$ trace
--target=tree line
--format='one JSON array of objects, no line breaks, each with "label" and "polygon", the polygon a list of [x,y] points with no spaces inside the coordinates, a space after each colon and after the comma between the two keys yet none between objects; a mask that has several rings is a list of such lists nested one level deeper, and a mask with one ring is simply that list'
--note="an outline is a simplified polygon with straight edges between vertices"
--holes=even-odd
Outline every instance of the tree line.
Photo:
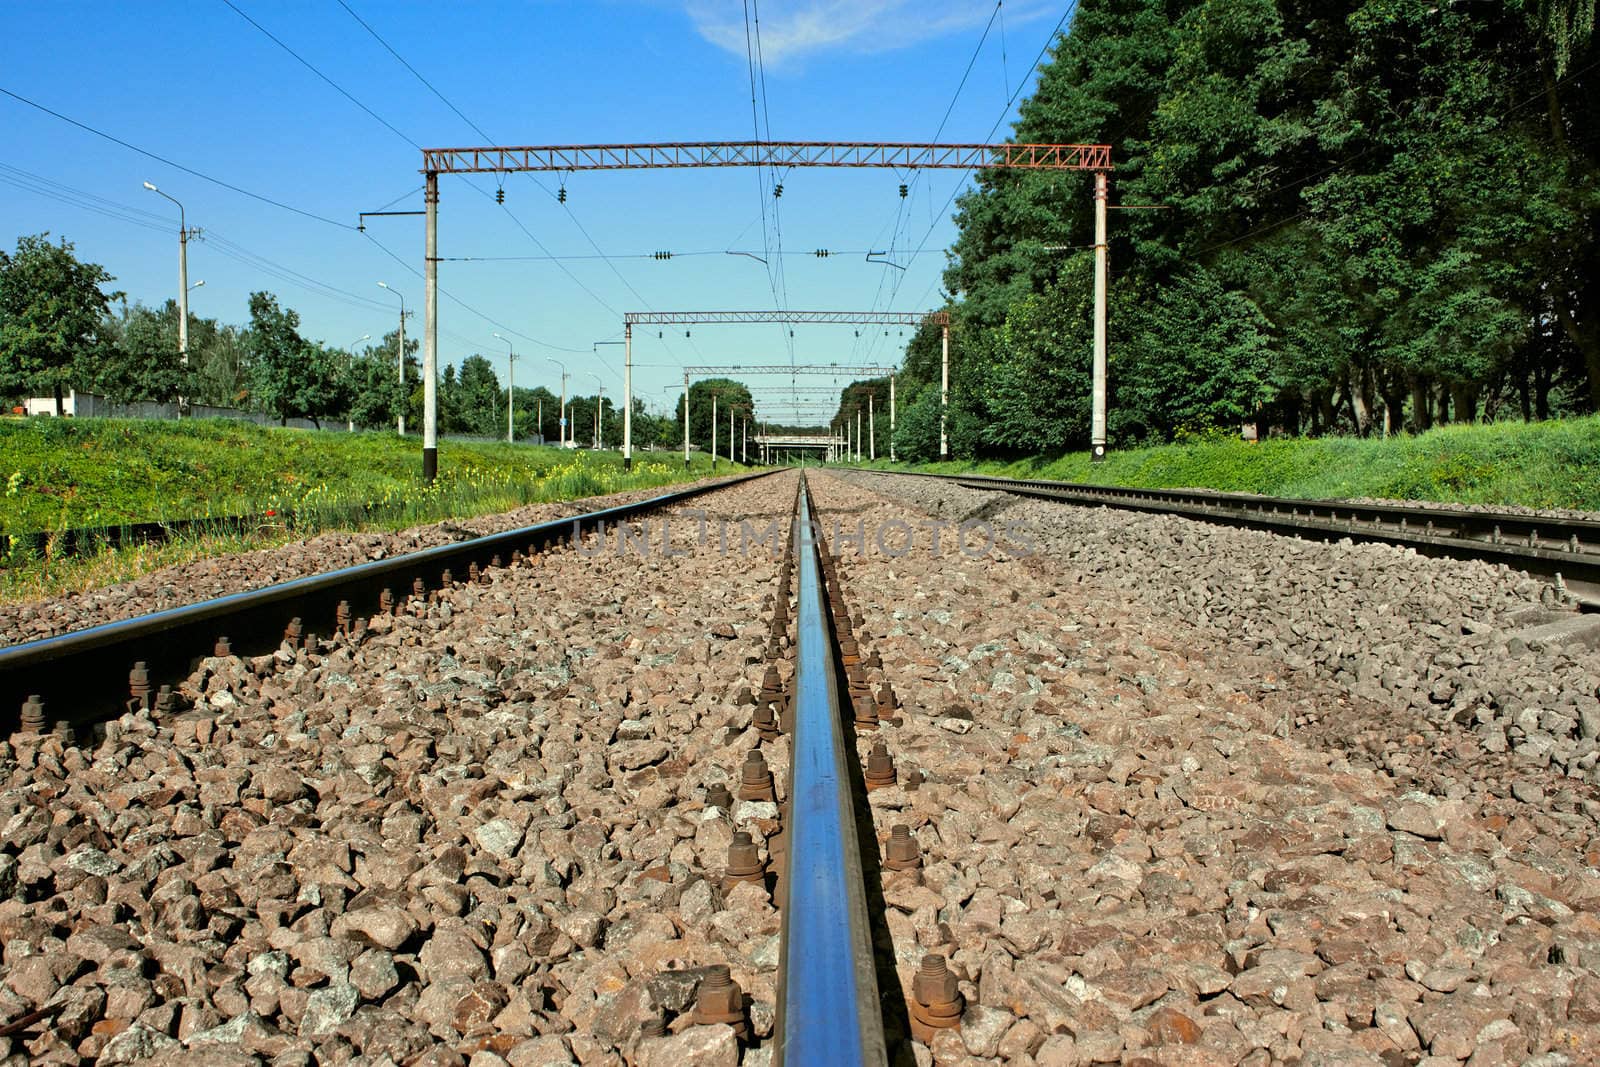
[{"label": "tree line", "polygon": [[[64,395],[72,389],[103,395],[114,403],[175,401],[260,412],[285,422],[290,418],[347,421],[364,428],[393,427],[402,412],[412,433],[422,426],[423,390],[417,339],[405,340],[405,382],[400,379],[399,330],[389,331],[377,345],[339,349],[302,336],[300,315],[266,291],[250,294],[245,325],[189,314],[187,365],[179,357],[178,305],[171,299],[157,309],[126,301],[125,294],[108,288],[115,280],[103,266],[79,260],[71,243],[41,234],[20,237],[13,253],[0,248],[0,397],[8,410],[29,395],[55,396],[59,413]],[[507,430],[506,391],[489,359],[476,353],[442,371],[438,393],[438,425],[441,432],[502,438]],[[512,414],[516,437],[524,441],[540,435],[553,444],[560,437],[561,397],[544,386],[515,388]],[[567,396],[570,437],[580,448],[594,444],[597,405],[603,405],[602,445],[617,448],[622,438],[621,412],[611,397]],[[656,418],[635,404],[635,431],[638,442],[675,443],[682,422]]]},{"label": "tree line", "polygon": [[[1600,408],[1600,297],[1596,226],[1600,197],[1600,77],[1593,39],[1595,0],[1081,0],[1068,33],[1059,37],[1013,129],[1013,142],[1111,144],[1110,436],[1120,445],[1235,434],[1248,422],[1266,434],[1390,433],[1476,419],[1543,419]],[[957,204],[957,233],[944,279],[952,325],[950,441],[957,456],[1010,456],[1085,447],[1088,438],[1094,240],[1089,176],[1067,172],[983,170]],[[939,330],[928,326],[910,340],[901,373],[897,447],[904,457],[938,454]]]}]

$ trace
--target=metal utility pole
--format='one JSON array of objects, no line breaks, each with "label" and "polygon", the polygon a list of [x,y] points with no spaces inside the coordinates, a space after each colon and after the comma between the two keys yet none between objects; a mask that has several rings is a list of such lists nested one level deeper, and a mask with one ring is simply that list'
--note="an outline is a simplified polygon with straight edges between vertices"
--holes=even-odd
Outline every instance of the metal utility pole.
[{"label": "metal utility pole", "polygon": [[[425,176],[426,231],[425,236],[425,310],[424,353],[423,474],[425,482],[432,484],[437,474],[437,362],[438,296],[437,219],[439,195],[437,171],[429,170]],[[404,353],[402,344],[401,357],[403,367]]]},{"label": "metal utility pole", "polygon": [[603,380],[597,375],[589,371],[589,376],[595,378],[598,387],[595,425],[594,450],[598,450],[602,447],[603,435]]},{"label": "metal utility pole", "polygon": [[383,281],[378,281],[378,285],[399,298],[401,306],[398,337],[398,373],[401,390],[401,397],[399,413],[397,419],[397,435],[404,436],[405,431],[405,410],[408,402],[404,392],[405,378],[405,322],[407,314],[403,295]]},{"label": "metal utility pole", "polygon": [[940,460],[948,458],[949,453],[947,427],[947,418],[949,391],[949,326],[947,321],[941,328],[941,347],[942,357],[940,423]]},{"label": "metal utility pole", "polygon": [[1091,462],[1103,461],[1106,453],[1107,422],[1107,295],[1109,276],[1107,221],[1108,175],[1104,169],[1094,172],[1095,277],[1094,284],[1093,372],[1091,426]]},{"label": "metal utility pole", "polygon": [[[187,282],[187,241],[192,236],[199,236],[200,230],[190,232],[186,226],[185,208],[177,199],[163,192],[152,183],[144,181],[144,187],[178,206],[180,213],[179,246],[179,292],[178,307],[179,311],[178,336],[180,363],[185,367],[189,364],[187,347],[188,337],[188,295],[190,288]],[[180,415],[186,406],[186,400],[181,394],[178,398],[178,407]]]},{"label": "metal utility pole", "polygon": [[510,340],[496,332],[492,335],[508,344],[508,384],[507,388],[508,402],[507,443],[514,443],[514,397],[513,393],[514,371],[514,363],[517,358]]},{"label": "metal utility pole", "polygon": [[565,448],[567,439],[566,387],[568,376],[564,363],[551,357],[547,357],[547,361],[554,363],[561,368],[561,392],[558,443],[558,447]]},{"label": "metal utility pole", "polygon": [[861,450],[862,411],[858,405],[855,411],[856,422],[855,429],[855,462],[859,463],[862,457]]}]

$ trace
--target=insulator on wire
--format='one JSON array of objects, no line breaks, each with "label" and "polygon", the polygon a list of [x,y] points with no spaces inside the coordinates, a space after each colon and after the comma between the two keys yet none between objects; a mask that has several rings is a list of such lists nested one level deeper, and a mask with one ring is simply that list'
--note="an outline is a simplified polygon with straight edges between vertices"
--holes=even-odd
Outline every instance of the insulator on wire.
[{"label": "insulator on wire", "polygon": [[831,255],[829,250],[825,249],[816,249],[813,254],[819,258],[825,258]]},{"label": "insulator on wire", "polygon": [[564,204],[567,199],[567,192],[563,184],[559,187],[557,196],[558,202]]},{"label": "insulator on wire", "polygon": [[777,183],[774,187],[773,192],[774,198],[781,198],[784,188],[782,183]]},{"label": "insulator on wire", "polygon": [[907,197],[908,193],[908,187],[906,183],[899,183],[899,196],[903,199]]},{"label": "insulator on wire", "polygon": [[673,254],[669,251],[656,251],[653,257],[657,260],[667,260],[671,259]]},{"label": "insulator on wire", "polygon": [[503,204],[505,199],[505,192],[502,186],[501,188],[497,188],[495,196],[497,204]]}]

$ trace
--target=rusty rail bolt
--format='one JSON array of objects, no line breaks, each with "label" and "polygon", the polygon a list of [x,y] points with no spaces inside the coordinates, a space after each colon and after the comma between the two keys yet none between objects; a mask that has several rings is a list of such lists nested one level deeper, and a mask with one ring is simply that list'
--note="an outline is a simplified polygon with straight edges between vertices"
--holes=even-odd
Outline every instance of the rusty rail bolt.
[{"label": "rusty rail bolt", "polygon": [[770,664],[765,670],[761,686],[759,701],[763,703],[774,701],[782,697],[782,682],[777,668]]},{"label": "rusty rail bolt", "polygon": [[896,824],[891,829],[891,835],[885,847],[885,855],[884,866],[891,870],[900,871],[911,871],[918,870],[922,864],[920,848],[915,838],[911,836],[910,827],[904,824]]},{"label": "rusty rail bolt", "polygon": [[924,780],[924,776],[921,770],[914,768],[908,774],[905,782],[903,788],[908,791],[915,791],[919,789]]},{"label": "rusty rail bolt", "polygon": [[162,684],[159,689],[155,698],[155,711],[161,715],[172,714],[178,710],[178,700],[177,695],[169,684]]},{"label": "rusty rail bolt", "polygon": [[503,568],[502,558],[500,554],[497,553],[492,555],[490,565],[493,568]]},{"label": "rusty rail bolt", "polygon": [[42,733],[46,723],[44,703],[40,694],[30,694],[21,706],[20,725],[21,731],[25,733],[36,734]]},{"label": "rusty rail bolt", "polygon": [[444,568],[441,574],[441,591],[453,587],[454,581],[452,570],[449,568]]},{"label": "rusty rail bolt", "polygon": [[390,615],[394,614],[395,604],[395,599],[393,589],[386,587],[380,592],[379,603],[379,614]]},{"label": "rusty rail bolt", "polygon": [[944,955],[929,953],[923,957],[912,983],[912,997],[909,1005],[913,1037],[924,1044],[930,1043],[936,1031],[959,1027],[965,999],[961,995],[955,976],[949,972]]},{"label": "rusty rail bolt", "polygon": [[753,706],[757,704],[757,700],[755,695],[748,686],[741,688],[735,697],[734,702],[735,706]]},{"label": "rusty rail bolt", "polygon": [[741,780],[738,792],[739,799],[749,801],[760,801],[775,802],[775,792],[773,776],[762,754],[759,749],[752,749],[743,764],[741,770]]},{"label": "rusty rail bolt", "polygon": [[869,668],[882,669],[882,659],[877,649],[869,652],[863,660],[863,665]]},{"label": "rusty rail bolt", "polygon": [[151,705],[150,697],[152,690],[150,675],[146,661],[136,661],[131,670],[129,676],[130,707],[139,708],[148,710]]},{"label": "rusty rail bolt", "polygon": [[513,549],[511,557],[512,566],[518,566],[523,563],[524,559],[523,552],[519,549]]},{"label": "rusty rail bolt", "polygon": [[761,739],[765,741],[775,740],[780,732],[770,701],[757,705],[753,715],[753,725]]},{"label": "rusty rail bolt", "polygon": [[55,721],[53,732],[63,746],[76,746],[76,732],[72,723],[64,719]]},{"label": "rusty rail bolt", "polygon": [[337,635],[346,636],[350,634],[352,615],[352,609],[349,600],[341,600],[336,607],[335,618],[335,631]]},{"label": "rusty rail bolt", "polygon": [[428,590],[425,580],[420,576],[414,578],[412,585],[412,596],[417,597],[426,597]]},{"label": "rusty rail bolt", "polygon": [[230,638],[224,635],[218,637],[214,645],[213,652],[213,656],[219,658],[227,658],[233,655]]},{"label": "rusty rail bolt", "polygon": [[729,892],[738,883],[764,884],[765,864],[760,858],[759,849],[754,843],[751,834],[745,831],[734,832],[728,851],[727,867],[722,886],[723,892]]},{"label": "rusty rail bolt", "polygon": [[299,617],[293,617],[285,627],[282,640],[288,642],[292,648],[299,648],[303,642],[304,632],[303,620]]},{"label": "rusty rail bolt", "polygon": [[733,796],[724,782],[717,782],[707,787],[705,795],[705,802],[707,806],[719,807],[725,810],[730,810],[734,802]]},{"label": "rusty rail bolt", "polygon": [[885,681],[877,690],[876,701],[881,709],[898,710],[901,704],[891,685]]},{"label": "rusty rail bolt", "polygon": [[880,738],[874,744],[867,761],[865,776],[865,784],[868,792],[894,785],[897,779],[897,772],[893,759],[889,753],[885,742]]},{"label": "rusty rail bolt", "polygon": [[748,1028],[743,1011],[743,993],[741,987],[732,980],[730,968],[726,965],[710,965],[698,989],[692,1016],[694,1024],[726,1024],[733,1028],[736,1037],[743,1039],[748,1036]]},{"label": "rusty rail bolt", "polygon": [[866,696],[860,696],[855,698],[853,702],[854,714],[854,723],[857,728],[874,730],[878,728],[879,724],[876,705]]},{"label": "rusty rail bolt", "polygon": [[482,572],[476,561],[469,562],[468,577],[469,584],[477,584],[481,581]]}]

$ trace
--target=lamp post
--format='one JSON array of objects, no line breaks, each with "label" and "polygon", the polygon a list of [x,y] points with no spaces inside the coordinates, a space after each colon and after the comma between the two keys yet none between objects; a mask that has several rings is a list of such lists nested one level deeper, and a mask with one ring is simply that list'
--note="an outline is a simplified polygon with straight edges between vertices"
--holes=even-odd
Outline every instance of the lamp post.
[{"label": "lamp post", "polygon": [[398,339],[398,372],[401,389],[400,411],[397,417],[397,433],[402,437],[405,433],[405,409],[407,402],[404,394],[405,372],[405,353],[404,355],[406,309],[403,295],[380,280],[377,284],[398,297],[401,305]]},{"label": "lamp post", "polygon": [[[353,367],[355,353],[354,352],[355,346],[366,340],[370,339],[371,334],[365,334],[350,343],[347,347],[349,351],[351,359],[351,366]],[[353,421],[353,415],[347,412],[347,432],[353,432],[354,428]],[[205,283],[202,280],[196,287]]]},{"label": "lamp post", "polygon": [[594,450],[599,450],[601,446],[603,437],[603,381],[598,375],[588,371],[588,375],[596,380],[598,389],[597,400],[595,426]]},{"label": "lamp post", "polygon": [[624,403],[622,445],[624,471],[632,471],[632,420],[631,416],[632,398],[632,363],[631,352],[632,324],[625,324],[625,339],[621,341],[597,341],[592,344],[592,350],[597,354],[598,347],[602,345],[620,345],[624,347]]},{"label": "lamp post", "polygon": [[514,443],[513,407],[514,403],[513,392],[514,370],[514,362],[518,358],[513,349],[512,343],[497,332],[492,335],[508,344],[508,406],[507,443]]},{"label": "lamp post", "polygon": [[[183,366],[188,366],[188,293],[190,289],[187,280],[187,241],[192,234],[186,227],[186,216],[184,206],[175,198],[165,193],[147,180],[142,185],[148,190],[154,192],[178,206],[180,212],[179,249],[179,312],[178,335],[180,361]],[[180,416],[185,404],[185,397],[179,396],[178,405]]]},{"label": "lamp post", "polygon": [[561,396],[558,441],[558,447],[565,448],[567,439],[566,387],[568,376],[564,363],[551,357],[547,357],[547,361],[555,364],[561,368],[561,383],[562,387]]}]

